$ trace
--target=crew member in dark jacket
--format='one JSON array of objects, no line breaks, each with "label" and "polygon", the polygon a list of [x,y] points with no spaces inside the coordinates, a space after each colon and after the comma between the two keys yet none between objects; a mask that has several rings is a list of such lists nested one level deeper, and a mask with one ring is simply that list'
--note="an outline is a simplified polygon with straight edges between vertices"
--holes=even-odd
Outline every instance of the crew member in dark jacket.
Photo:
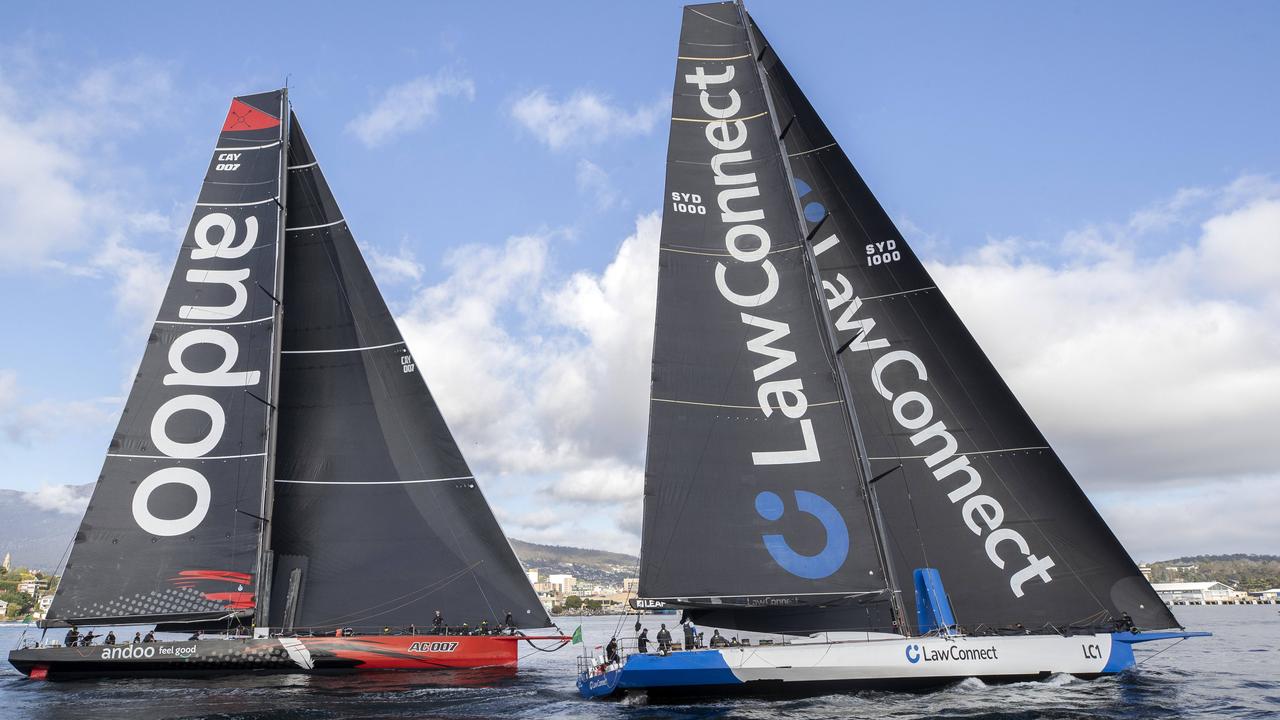
[{"label": "crew member in dark jacket", "polygon": [[637,640],[638,649],[639,653],[644,654],[648,652],[647,651],[649,641],[647,631],[647,627],[641,630]]},{"label": "crew member in dark jacket", "polygon": [[105,645],[115,645],[117,641],[116,637],[113,630],[110,630],[106,636],[104,642]]},{"label": "crew member in dark jacket", "polygon": [[606,647],[606,661],[612,664],[616,664],[620,662],[617,640],[616,637],[612,637]]},{"label": "crew member in dark jacket", "polygon": [[439,635],[445,633],[444,620],[440,611],[436,609],[432,622],[433,634]]},{"label": "crew member in dark jacket", "polygon": [[665,654],[670,653],[671,649],[671,635],[664,622],[657,634],[658,648],[660,653]]},{"label": "crew member in dark jacket", "polygon": [[76,626],[72,625],[66,634],[64,641],[64,645],[68,647],[72,647],[77,645],[79,641],[79,633]]},{"label": "crew member in dark jacket", "polygon": [[154,635],[154,631],[149,631],[145,636],[142,641],[144,643],[152,643],[157,642]]},{"label": "crew member in dark jacket", "polygon": [[134,637],[131,641],[131,644],[138,644],[142,642],[142,637],[140,632],[136,631]]},{"label": "crew member in dark jacket", "polygon": [[686,650],[692,650],[696,648],[696,632],[691,622],[687,622],[683,624],[684,648]]}]

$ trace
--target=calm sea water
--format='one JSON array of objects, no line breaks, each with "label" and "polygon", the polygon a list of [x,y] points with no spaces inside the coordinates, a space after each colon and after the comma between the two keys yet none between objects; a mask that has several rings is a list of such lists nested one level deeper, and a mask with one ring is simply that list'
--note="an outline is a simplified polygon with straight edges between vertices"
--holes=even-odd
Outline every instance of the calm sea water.
[{"label": "calm sea water", "polygon": [[[1088,682],[1059,676],[1044,681],[990,686],[972,680],[920,694],[873,693],[837,694],[801,700],[736,700],[688,705],[647,705],[642,702],[592,702],[579,700],[574,685],[575,658],[580,646],[549,654],[530,651],[521,660],[520,673],[397,673],[336,677],[292,676],[244,676],[202,680],[111,680],[48,683],[28,681],[6,664],[0,674],[0,719],[117,718],[132,720],[184,718],[319,720],[333,718],[711,718],[1049,718],[1280,718],[1280,614],[1277,606],[1178,607],[1177,615],[1191,629],[1214,631],[1215,637],[1188,640],[1158,655],[1138,645],[1139,671]],[[581,622],[589,644],[602,644],[619,625],[619,617],[560,618],[560,626],[569,632]],[[23,629],[0,627],[0,648],[13,648]],[[652,634],[664,618],[647,617]]]}]

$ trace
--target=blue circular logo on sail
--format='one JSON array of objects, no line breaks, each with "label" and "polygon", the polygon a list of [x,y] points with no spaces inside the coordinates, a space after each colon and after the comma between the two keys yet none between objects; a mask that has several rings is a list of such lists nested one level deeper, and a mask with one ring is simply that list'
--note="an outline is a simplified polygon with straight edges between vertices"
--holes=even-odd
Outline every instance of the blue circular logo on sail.
[{"label": "blue circular logo on sail", "polygon": [[910,663],[914,664],[919,662],[921,658],[920,651],[920,646],[916,644],[908,644],[905,649],[905,654],[906,658]]},{"label": "blue circular logo on sail", "polygon": [[[831,503],[821,496],[808,491],[796,490],[794,494],[797,509],[814,517],[821,523],[826,533],[826,543],[823,549],[814,555],[803,555],[793,550],[782,534],[769,534],[762,536],[765,547],[776,563],[789,573],[803,578],[816,580],[830,576],[840,569],[847,557],[849,548],[849,536],[847,526],[839,512]],[[771,522],[780,521],[786,510],[781,496],[769,491],[758,493],[755,499],[755,510],[760,517]]]}]

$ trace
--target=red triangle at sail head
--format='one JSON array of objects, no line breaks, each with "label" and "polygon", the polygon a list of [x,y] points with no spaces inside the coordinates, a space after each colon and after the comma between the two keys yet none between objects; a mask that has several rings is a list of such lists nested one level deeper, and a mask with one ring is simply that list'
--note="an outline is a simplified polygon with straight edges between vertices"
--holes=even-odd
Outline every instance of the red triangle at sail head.
[{"label": "red triangle at sail head", "polygon": [[223,132],[234,131],[243,131],[264,129],[278,126],[281,122],[278,118],[251,106],[237,99],[233,99],[227,116],[222,129]]}]

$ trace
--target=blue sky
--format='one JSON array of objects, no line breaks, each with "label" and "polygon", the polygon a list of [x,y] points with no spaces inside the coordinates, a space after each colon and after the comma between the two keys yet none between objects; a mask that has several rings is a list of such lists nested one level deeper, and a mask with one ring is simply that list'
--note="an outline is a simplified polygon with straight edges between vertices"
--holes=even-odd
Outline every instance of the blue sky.
[{"label": "blue sky", "polygon": [[[11,6],[0,26],[0,296],[7,312],[0,356],[0,486],[32,491],[32,502],[62,503],[56,485],[94,480],[230,96],[290,84],[295,110],[449,420],[512,536],[626,550],[636,548],[656,233],[680,4],[562,3],[408,3],[356,11],[336,3],[184,7],[161,3]],[[1280,551],[1264,509],[1280,504],[1280,471],[1270,455],[1280,397],[1280,181],[1278,7],[1267,3],[872,4],[760,1],[749,8],[848,153],[1120,536],[1140,559],[1203,551]],[[1161,531],[1170,518],[1189,512],[1210,518],[1202,529],[1173,538]],[[1097,390],[1068,396],[1060,388],[1083,385]]]}]

